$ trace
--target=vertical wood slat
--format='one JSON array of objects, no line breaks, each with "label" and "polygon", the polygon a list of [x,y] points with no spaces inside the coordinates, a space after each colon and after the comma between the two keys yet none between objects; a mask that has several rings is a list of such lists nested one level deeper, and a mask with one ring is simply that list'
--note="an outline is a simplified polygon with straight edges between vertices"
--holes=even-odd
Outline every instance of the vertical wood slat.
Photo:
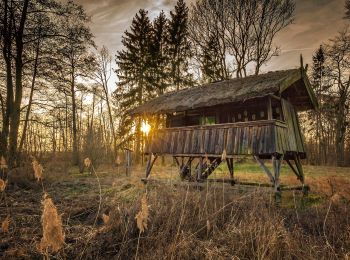
[{"label": "vertical wood slat", "polygon": [[183,152],[183,147],[184,147],[183,145],[185,132],[183,131],[179,131],[176,145],[176,153],[178,154],[182,154]]},{"label": "vertical wood slat", "polygon": [[165,153],[163,152],[167,151],[168,141],[169,132],[165,131],[162,131],[160,137],[159,136],[160,142],[160,144],[159,144],[157,152],[160,153]]},{"label": "vertical wood slat", "polygon": [[215,147],[215,154],[222,154],[222,153],[224,149],[224,143],[225,133],[225,129],[218,129],[216,138],[217,140]]},{"label": "vertical wood slat", "polygon": [[214,154],[215,152],[216,139],[216,135],[217,129],[212,129],[210,139],[209,154]]},{"label": "vertical wood slat", "polygon": [[175,154],[176,152],[176,146],[178,131],[174,131],[171,136],[172,136],[171,139],[171,147],[170,152],[171,154]]},{"label": "vertical wood slat", "polygon": [[204,129],[203,131],[202,129],[198,131],[198,137],[197,135],[198,140],[199,141],[197,141],[199,145],[198,148],[198,153],[203,154],[205,153],[204,145],[203,140],[204,142]]},{"label": "vertical wood slat", "polygon": [[231,124],[214,127],[209,126],[205,127],[178,129],[164,129],[152,134],[150,141],[145,150],[147,153],[166,154],[210,154],[220,156],[225,148],[227,155],[272,154],[276,152],[282,154],[290,149],[290,139],[288,129],[276,121],[271,122],[259,125],[243,124],[239,124],[233,127]]},{"label": "vertical wood slat", "polygon": [[233,136],[233,128],[229,128],[227,131],[227,138],[225,147],[227,154],[233,154],[233,141],[234,143]]},{"label": "vertical wood slat", "polygon": [[197,140],[198,131],[196,129],[195,131],[194,129],[192,138],[191,143],[191,152],[192,154],[196,154],[197,152],[197,146],[198,148],[197,142],[198,138]]},{"label": "vertical wood slat", "polygon": [[186,130],[184,146],[184,151],[183,151],[186,155],[186,153],[189,154],[191,153],[191,149],[192,135],[193,131]]},{"label": "vertical wood slat", "polygon": [[209,153],[210,149],[210,140],[211,130],[207,129],[206,128],[204,135],[204,153],[207,154]]}]

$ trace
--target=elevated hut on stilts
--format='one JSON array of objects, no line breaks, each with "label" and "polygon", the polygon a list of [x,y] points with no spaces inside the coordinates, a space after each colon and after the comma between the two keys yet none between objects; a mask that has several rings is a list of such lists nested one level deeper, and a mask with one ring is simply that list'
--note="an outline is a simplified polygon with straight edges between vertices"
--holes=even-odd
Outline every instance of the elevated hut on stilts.
[{"label": "elevated hut on stilts", "polygon": [[[231,176],[227,181],[234,184],[234,157],[252,155],[268,177],[277,197],[281,196],[280,176],[281,164],[283,160],[288,164],[302,184],[297,188],[307,192],[301,160],[306,158],[305,146],[298,119],[297,111],[304,111],[317,108],[317,102],[304,68],[301,64],[301,68],[280,71],[211,83],[200,86],[164,94],[138,107],[129,113],[134,116],[166,115],[166,128],[151,131],[145,150],[149,158],[146,168],[146,178],[149,178],[154,163],[160,155],[169,155],[173,157],[179,168],[179,173],[182,178],[200,181],[207,179],[210,175],[221,163],[226,162]],[[265,164],[266,159],[272,160],[272,172],[267,168]],[[191,164],[195,159],[198,163],[193,172]]]}]

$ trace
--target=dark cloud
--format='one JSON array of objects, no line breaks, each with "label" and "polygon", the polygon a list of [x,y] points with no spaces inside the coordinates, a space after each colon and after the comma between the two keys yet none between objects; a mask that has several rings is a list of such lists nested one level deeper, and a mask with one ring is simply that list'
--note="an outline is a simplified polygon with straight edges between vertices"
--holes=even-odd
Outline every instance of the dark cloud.
[{"label": "dark cloud", "polygon": [[302,54],[306,63],[310,63],[312,59],[312,55],[319,45],[326,42],[331,38],[332,38],[341,30],[345,27],[346,22],[343,18],[345,12],[344,9],[344,0],[296,0],[296,6],[295,19],[294,23],[285,28],[277,37],[275,42],[281,49],[281,56],[273,58],[265,69],[270,70],[283,69],[295,66],[299,66],[300,60],[298,55]]},{"label": "dark cloud", "polygon": [[121,48],[121,37],[125,30],[129,29],[132,19],[139,9],[144,9],[148,10],[151,19],[155,17],[161,10],[168,11],[173,7],[176,1],[168,0],[141,0],[143,1],[135,0],[102,0],[98,1],[94,0],[77,0],[76,2],[84,6],[87,12],[92,18],[91,29],[96,37],[95,40],[98,45],[105,45],[114,53]]},{"label": "dark cloud", "polygon": [[[263,68],[263,70],[275,70],[298,66],[299,64],[299,54],[303,54],[305,61],[310,63],[313,51],[322,43],[335,36],[345,25],[345,21],[342,19],[344,15],[344,0],[296,0],[296,15],[294,23],[283,30],[276,38],[275,44],[281,48],[281,55],[272,59],[268,65]],[[106,45],[114,55],[121,47],[121,39],[123,32],[129,28],[132,19],[136,12],[141,8],[147,9],[151,18],[153,18],[162,10],[169,12],[175,4],[177,0],[77,0],[77,2],[83,5],[92,18],[91,28],[96,37],[96,43],[99,45]],[[195,0],[187,0],[188,5]]]}]

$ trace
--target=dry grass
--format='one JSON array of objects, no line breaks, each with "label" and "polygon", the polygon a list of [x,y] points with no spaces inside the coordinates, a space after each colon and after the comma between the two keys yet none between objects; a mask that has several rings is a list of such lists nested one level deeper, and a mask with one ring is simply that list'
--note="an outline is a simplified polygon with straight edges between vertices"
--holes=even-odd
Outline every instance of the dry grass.
[{"label": "dry grass", "polygon": [[[89,174],[63,173],[60,179],[51,182],[52,177],[44,179],[45,188],[54,200],[56,205],[50,205],[53,215],[47,219],[61,224],[61,230],[55,240],[65,249],[49,255],[58,259],[133,259],[136,255],[140,259],[315,259],[345,259],[350,253],[349,184],[348,169],[305,167],[306,179],[311,186],[312,193],[305,199],[300,193],[284,192],[281,206],[276,206],[271,193],[265,190],[251,191],[232,190],[229,185],[209,185],[201,191],[186,186],[176,188],[170,185],[152,186],[145,186],[139,181],[145,170],[141,167],[132,172],[131,176],[126,176],[121,169],[98,169],[102,194],[101,212],[95,226],[95,218],[99,209],[100,192],[95,178]],[[40,254],[34,246],[44,237],[38,227],[42,213],[39,206],[41,199],[40,192],[20,190],[6,190],[7,200],[11,210],[11,232],[4,234],[0,241],[0,258],[41,258]],[[236,174],[237,178],[265,182],[267,178],[250,166],[240,165]],[[166,178],[172,181],[180,179],[174,167],[156,164],[152,177]],[[289,184],[296,183],[295,177],[283,167],[282,174],[282,183]],[[0,220],[6,219],[5,206],[0,204]],[[215,173],[216,177],[229,176],[228,172],[224,169]],[[49,167],[45,165],[46,172],[51,176],[58,176],[59,172],[48,172]],[[56,206],[62,214],[58,214]]]},{"label": "dry grass", "polygon": [[343,258],[350,250],[350,237],[349,220],[347,216],[349,209],[349,204],[329,204],[329,202],[309,208],[299,208],[293,209],[276,207],[267,193],[261,192],[245,194],[228,194],[212,190],[199,192],[183,189],[172,189],[161,187],[154,187],[149,192],[149,203],[151,207],[148,228],[141,237],[139,244],[137,242],[139,234],[137,224],[133,219],[133,215],[140,210],[139,202],[122,209],[121,217],[122,221],[108,230],[104,230],[96,234],[84,257],[92,259],[106,256],[106,251],[111,256],[122,259],[133,258],[138,250],[138,255],[145,259],[222,259],[226,258],[245,259],[313,259],[317,258],[326,259]]}]

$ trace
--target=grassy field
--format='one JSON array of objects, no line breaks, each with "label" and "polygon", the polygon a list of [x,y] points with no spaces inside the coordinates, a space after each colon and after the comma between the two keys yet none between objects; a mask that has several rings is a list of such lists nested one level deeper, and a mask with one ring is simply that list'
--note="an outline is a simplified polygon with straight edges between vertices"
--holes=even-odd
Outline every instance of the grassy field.
[{"label": "grassy field", "polygon": [[[337,259],[350,259],[350,237],[349,200],[350,168],[304,166],[306,181],[311,187],[311,192],[308,197],[303,197],[300,192],[283,192],[282,203],[276,206],[270,189],[233,189],[227,184],[218,184],[208,185],[201,191],[185,185],[174,187],[168,183],[162,184],[144,185],[140,180],[144,175],[144,166],[134,167],[130,176],[126,176],[123,169],[100,166],[96,169],[98,180],[94,174],[80,173],[77,168],[61,168],[54,164],[45,167],[45,179],[42,186],[23,188],[9,187],[2,195],[0,207],[0,218],[1,222],[9,213],[11,217],[9,232],[1,234],[0,247],[0,258],[9,259],[36,259],[43,256],[36,248],[42,237],[41,218],[42,211],[41,202],[44,191],[52,198],[61,216],[65,235],[65,247],[57,253],[47,253],[52,259],[220,259]],[[236,179],[265,183],[268,179],[256,163],[247,162],[236,164],[235,175]],[[176,168],[168,163],[165,167],[157,163],[150,178],[166,180],[175,183],[180,180]],[[149,209],[148,224],[144,233],[140,233],[136,223],[135,218],[141,207],[140,199],[145,193]],[[298,184],[295,175],[283,164],[281,178],[283,184]],[[224,165],[213,173],[213,178],[229,177],[227,169]],[[103,221],[103,215],[110,217],[108,222]]]}]

